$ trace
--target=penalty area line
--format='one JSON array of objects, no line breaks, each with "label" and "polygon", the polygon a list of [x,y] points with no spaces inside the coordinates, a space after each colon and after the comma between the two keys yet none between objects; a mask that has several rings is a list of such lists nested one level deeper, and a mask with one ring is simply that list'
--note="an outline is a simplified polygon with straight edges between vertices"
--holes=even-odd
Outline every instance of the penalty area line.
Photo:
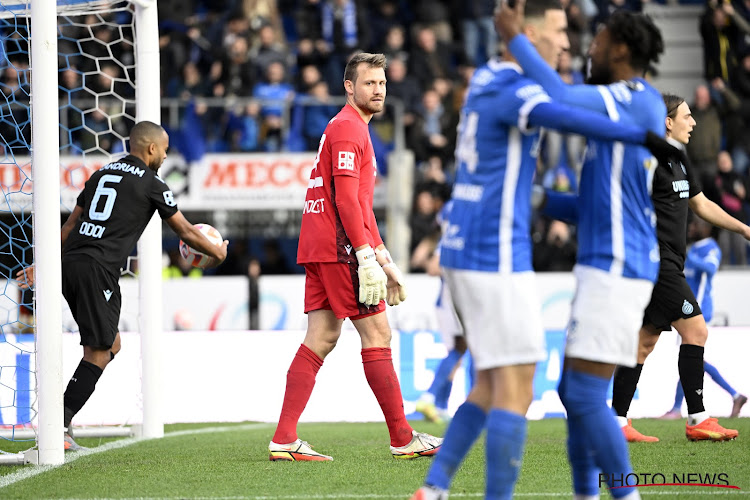
[{"label": "penalty area line", "polygon": [[[0,477],[0,489],[49,471],[53,470],[63,465],[71,463],[83,457],[125,447],[145,441],[145,439],[136,437],[132,437],[109,442],[99,446],[66,453],[64,464],[35,466],[23,469]],[[232,431],[256,429],[266,427],[271,427],[271,424],[265,423],[256,423],[254,424],[245,424],[241,425],[208,427],[165,433],[163,438],[177,437],[210,433],[216,433]]]}]

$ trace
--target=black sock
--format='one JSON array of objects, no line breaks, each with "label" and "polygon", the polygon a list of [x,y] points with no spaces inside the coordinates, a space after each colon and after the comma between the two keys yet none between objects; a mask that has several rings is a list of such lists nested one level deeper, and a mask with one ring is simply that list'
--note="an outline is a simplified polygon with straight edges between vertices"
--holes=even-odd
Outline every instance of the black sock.
[{"label": "black sock", "polygon": [[703,369],[704,355],[704,347],[695,345],[685,344],[681,344],[678,359],[678,369],[680,378],[684,391],[688,414],[694,414],[702,412],[705,410],[703,402],[703,387],[704,373]]},{"label": "black sock", "polygon": [[618,365],[614,373],[613,384],[613,392],[612,407],[619,417],[627,417],[627,413],[637,387],[643,366],[643,364],[637,364],[634,368]]},{"label": "black sock", "polygon": [[65,413],[64,427],[68,428],[73,417],[84,405],[93,393],[97,382],[103,372],[101,368],[94,364],[82,359],[69,382],[66,390],[64,394],[64,403]]}]

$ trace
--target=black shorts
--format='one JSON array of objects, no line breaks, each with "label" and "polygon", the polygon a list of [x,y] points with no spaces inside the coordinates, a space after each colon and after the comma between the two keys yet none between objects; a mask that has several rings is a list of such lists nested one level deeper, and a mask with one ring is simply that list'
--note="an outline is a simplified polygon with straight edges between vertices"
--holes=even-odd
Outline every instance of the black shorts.
[{"label": "black shorts", "polygon": [[680,319],[686,319],[703,314],[692,291],[686,281],[684,274],[680,272],[670,272],[659,275],[653,290],[651,300],[645,311],[643,325],[651,325],[662,331],[667,331],[671,329],[671,323]]},{"label": "black shorts", "polygon": [[63,294],[70,307],[73,316],[79,328],[81,338],[80,345],[100,349],[106,349],[111,348],[118,332],[118,327],[121,305],[121,297],[118,279],[91,258],[70,257],[62,260],[62,288]]}]

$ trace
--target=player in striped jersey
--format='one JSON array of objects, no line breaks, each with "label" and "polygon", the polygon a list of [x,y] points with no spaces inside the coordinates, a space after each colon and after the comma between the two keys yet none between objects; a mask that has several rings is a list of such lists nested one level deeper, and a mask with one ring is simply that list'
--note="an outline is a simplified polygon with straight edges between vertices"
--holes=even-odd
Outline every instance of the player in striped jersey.
[{"label": "player in striped jersey", "polygon": [[[564,367],[558,391],[567,412],[569,461],[571,465],[575,498],[599,498],[599,472],[606,474],[612,497],[634,499],[641,497],[635,488],[614,488],[612,478],[623,477],[632,472],[626,442],[607,403],[609,381],[617,364],[634,366],[643,311],[650,298],[659,265],[659,251],[655,227],[656,219],[650,196],[651,183],[657,162],[645,148],[589,137],[578,197],[556,198],[565,202],[564,211],[578,220],[579,252],[575,271],[577,287],[568,328]],[[496,26],[526,74],[542,85],[554,99],[600,112],[619,122],[638,124],[661,134],[665,131],[666,110],[660,94],[643,78],[649,65],[657,61],[664,47],[659,30],[647,16],[623,11],[615,11],[597,33],[589,49],[588,82],[595,85],[567,85],[541,59],[525,37],[517,36],[523,15],[523,0],[514,8],[504,6],[496,16]],[[547,211],[554,214],[556,208],[549,197]]]},{"label": "player in striped jersey", "polygon": [[[562,105],[553,101],[541,86],[526,77],[510,55],[506,54],[503,60],[493,59],[476,71],[470,83],[459,126],[456,154],[458,169],[452,197],[453,206],[441,245],[441,263],[476,369],[475,384],[465,402],[457,411],[447,431],[444,443],[429,471],[424,486],[414,494],[414,499],[444,498],[458,467],[483,429],[487,429],[486,454],[486,498],[510,498],[519,472],[526,433],[526,412],[533,398],[533,380],[535,364],[546,357],[540,305],[537,298],[531,261],[532,249],[530,234],[531,186],[537,160],[540,125],[594,137],[607,143],[612,140],[641,144],[663,135],[663,117],[654,124],[661,123],[661,130],[649,123],[615,122],[598,113]],[[568,48],[565,14],[558,0],[536,0],[529,6],[528,21],[523,28],[545,58],[542,62],[553,73],[561,52]],[[633,138],[624,132],[631,128],[638,131]],[[644,157],[648,155],[646,148],[638,148]]]}]

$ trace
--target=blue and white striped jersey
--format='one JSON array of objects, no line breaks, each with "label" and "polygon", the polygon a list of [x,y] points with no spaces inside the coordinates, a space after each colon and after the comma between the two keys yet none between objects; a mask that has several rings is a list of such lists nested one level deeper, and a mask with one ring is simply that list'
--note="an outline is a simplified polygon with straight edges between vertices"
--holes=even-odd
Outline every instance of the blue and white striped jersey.
[{"label": "blue and white striped jersey", "polygon": [[[578,263],[598,268],[616,275],[656,281],[660,260],[656,229],[656,218],[650,195],[651,185],[657,162],[645,147],[621,142],[603,141],[589,137],[579,188],[578,205]],[[511,41],[510,49],[528,75],[540,83],[556,102],[582,107],[605,114],[613,121],[624,124],[638,125],[662,136],[665,132],[666,109],[660,93],[643,79],[619,82],[604,86],[580,85],[566,85],[552,69],[541,58],[525,37],[517,36]]]},{"label": "blue and white striped jersey", "polygon": [[492,60],[476,71],[471,81],[459,125],[456,153],[457,171],[452,197],[453,204],[449,222],[441,240],[441,266],[456,269],[501,272],[520,272],[532,270],[532,247],[530,237],[530,190],[535,169],[539,132],[526,127],[529,112],[539,103],[550,100],[540,86],[522,75],[518,66],[514,63]]},{"label": "blue and white striped jersey", "polygon": [[715,239],[709,237],[696,242],[688,249],[684,271],[687,282],[694,294],[701,309],[706,322],[711,321],[713,314],[712,280],[719,267],[722,255],[721,250]]}]

